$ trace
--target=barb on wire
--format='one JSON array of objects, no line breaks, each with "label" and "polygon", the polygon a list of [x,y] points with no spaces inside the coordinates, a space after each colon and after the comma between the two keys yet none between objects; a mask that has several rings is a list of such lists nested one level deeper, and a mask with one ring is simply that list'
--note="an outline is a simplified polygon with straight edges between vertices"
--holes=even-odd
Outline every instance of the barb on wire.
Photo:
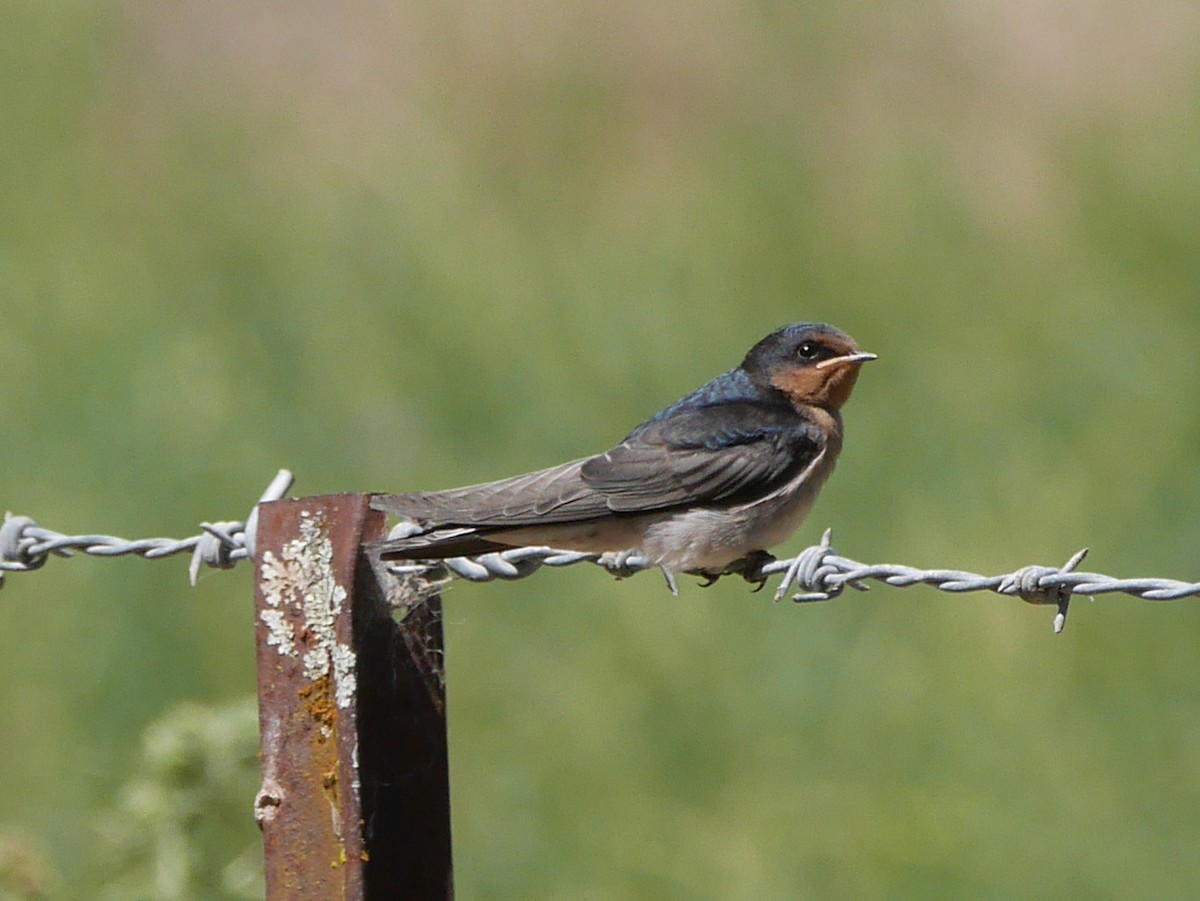
[{"label": "barb on wire", "polygon": [[[1062,632],[1071,596],[1122,593],[1154,602],[1200,596],[1200,584],[1161,578],[1119,579],[1097,573],[1075,571],[1088,552],[1082,549],[1061,567],[1027,566],[1008,574],[985,576],[965,571],[942,569],[927,570],[895,564],[866,564],[839,556],[830,544],[831,530],[826,531],[820,543],[808,548],[791,560],[775,560],[740,573],[752,583],[778,573],[784,574],[774,598],[781,601],[793,587],[799,590],[791,598],[798,603],[826,600],[839,596],[846,586],[862,592],[869,589],[868,581],[878,581],[898,588],[922,584],[952,593],[990,591],[1007,596],[1016,596],[1032,604],[1056,605],[1054,632]],[[590,554],[557,550],[547,547],[526,547],[472,557],[388,565],[390,573],[423,573],[433,578],[479,581],[522,579],[543,566],[559,567],[584,562],[599,564],[620,579],[655,566],[649,560],[636,554]],[[667,574],[669,586],[673,584],[673,575]]]},{"label": "barb on wire", "polygon": [[[6,572],[28,571],[40,568],[51,555],[70,558],[76,550],[92,556],[116,556],[133,555],[153,559],[190,552],[189,580],[195,586],[201,565],[227,569],[240,560],[253,557],[257,515],[257,504],[244,522],[232,521],[200,524],[201,534],[182,539],[160,538],[129,540],[113,536],[96,534],[70,536],[40,527],[32,518],[6,513],[0,528],[0,588]],[[259,503],[283,498],[294,482],[293,474],[281,469],[259,499]]]}]

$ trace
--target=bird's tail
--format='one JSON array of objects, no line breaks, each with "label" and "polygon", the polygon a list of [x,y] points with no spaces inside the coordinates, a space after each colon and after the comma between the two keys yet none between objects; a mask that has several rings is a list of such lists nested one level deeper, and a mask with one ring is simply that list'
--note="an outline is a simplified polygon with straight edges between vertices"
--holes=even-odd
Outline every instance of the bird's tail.
[{"label": "bird's tail", "polygon": [[588,519],[608,512],[604,497],[585,484],[579,472],[586,458],[547,469],[502,480],[443,491],[372,496],[371,506],[408,522],[407,535],[391,538],[377,547],[386,559],[438,559],[455,556],[467,556],[501,550],[511,545],[488,540],[488,534],[515,528]]},{"label": "bird's tail", "polygon": [[433,560],[464,556],[473,556],[503,550],[511,546],[487,540],[477,529],[469,527],[434,529],[407,536],[393,537],[372,545],[371,552],[386,560]]}]

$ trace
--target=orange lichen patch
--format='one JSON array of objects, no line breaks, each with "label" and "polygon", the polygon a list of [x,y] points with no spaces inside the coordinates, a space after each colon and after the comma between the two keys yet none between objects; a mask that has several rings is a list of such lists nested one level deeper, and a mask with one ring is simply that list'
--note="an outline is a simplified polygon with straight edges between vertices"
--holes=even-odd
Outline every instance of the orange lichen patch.
[{"label": "orange lichen patch", "polygon": [[316,732],[318,741],[322,743],[332,737],[337,717],[337,711],[333,695],[330,677],[326,675],[307,684],[298,691],[303,699],[307,713],[318,726]]}]

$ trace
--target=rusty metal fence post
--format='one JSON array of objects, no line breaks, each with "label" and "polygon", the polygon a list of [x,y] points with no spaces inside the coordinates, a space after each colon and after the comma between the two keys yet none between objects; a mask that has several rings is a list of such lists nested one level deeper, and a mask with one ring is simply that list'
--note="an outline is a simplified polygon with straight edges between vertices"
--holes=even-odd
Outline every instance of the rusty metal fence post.
[{"label": "rusty metal fence post", "polygon": [[263,779],[255,810],[264,835],[268,901],[308,899],[444,899],[452,897],[449,796],[440,597],[427,584],[411,579],[397,586],[398,597],[385,598],[361,547],[383,535],[384,515],[370,509],[365,493],[274,501],[260,507],[256,555],[256,631]]}]

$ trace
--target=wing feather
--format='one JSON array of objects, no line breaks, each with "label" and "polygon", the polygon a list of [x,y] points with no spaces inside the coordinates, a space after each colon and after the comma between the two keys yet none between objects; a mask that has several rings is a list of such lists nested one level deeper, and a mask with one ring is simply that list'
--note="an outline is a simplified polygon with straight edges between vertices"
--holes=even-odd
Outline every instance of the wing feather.
[{"label": "wing feather", "polygon": [[433,526],[517,526],[539,522],[561,522],[593,518],[609,512],[603,495],[585,484],[580,475],[580,469],[588,457],[550,468],[497,481],[442,491],[393,495],[377,495],[372,500],[372,507]]},{"label": "wing feather", "polygon": [[681,410],[647,421],[607,453],[507,479],[438,492],[374,496],[372,507],[413,520],[432,530],[466,526],[482,537],[490,530],[528,525],[586,521],[610,515],[644,513],[686,505],[732,502],[766,493],[808,465],[823,447],[823,437],[816,425],[789,408],[759,405],[742,401]]},{"label": "wing feather", "polygon": [[610,451],[585,462],[580,472],[584,483],[604,493],[613,512],[639,511],[688,504],[730,502],[768,492],[808,464],[823,448],[823,438],[817,426],[793,411],[742,403],[721,405],[720,428],[714,431],[711,408],[681,412],[662,420],[650,420]]}]

